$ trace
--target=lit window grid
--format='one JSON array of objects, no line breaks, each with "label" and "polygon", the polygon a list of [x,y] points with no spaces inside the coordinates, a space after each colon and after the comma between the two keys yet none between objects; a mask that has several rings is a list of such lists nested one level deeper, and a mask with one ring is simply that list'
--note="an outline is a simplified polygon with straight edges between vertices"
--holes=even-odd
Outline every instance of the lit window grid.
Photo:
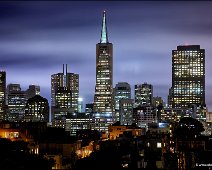
[{"label": "lit window grid", "polygon": [[193,103],[197,104],[204,103],[205,94],[204,85],[205,84],[204,79],[205,79],[204,56],[203,52],[197,51],[182,51],[174,50],[173,53],[173,81],[174,79],[173,86],[173,102],[177,105],[185,107],[189,104]]}]

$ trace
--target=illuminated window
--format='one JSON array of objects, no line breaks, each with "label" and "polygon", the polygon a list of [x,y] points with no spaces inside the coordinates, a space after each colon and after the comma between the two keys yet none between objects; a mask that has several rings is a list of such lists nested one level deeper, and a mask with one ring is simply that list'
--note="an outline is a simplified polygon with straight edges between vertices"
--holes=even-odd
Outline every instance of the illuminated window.
[{"label": "illuminated window", "polygon": [[161,148],[161,143],[159,142],[157,142],[157,148]]}]

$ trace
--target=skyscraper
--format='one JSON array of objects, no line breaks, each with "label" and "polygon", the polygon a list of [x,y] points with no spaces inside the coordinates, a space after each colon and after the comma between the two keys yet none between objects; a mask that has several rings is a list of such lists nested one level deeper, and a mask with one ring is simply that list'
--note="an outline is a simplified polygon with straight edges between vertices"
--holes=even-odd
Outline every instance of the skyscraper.
[{"label": "skyscraper", "polygon": [[119,121],[119,103],[121,99],[131,99],[131,89],[130,85],[126,82],[118,82],[115,87],[114,90],[115,107],[115,117],[116,121]]},{"label": "skyscraper", "polygon": [[8,106],[9,114],[7,116],[7,120],[12,121],[18,121],[22,120],[25,113],[25,107],[27,99],[26,100],[26,95],[25,91],[22,91],[20,85],[21,84],[8,84],[7,88]]},{"label": "skyscraper", "polygon": [[120,99],[119,102],[119,120],[121,125],[131,125],[133,122],[133,110],[134,100],[132,99]]},{"label": "skyscraper", "polygon": [[107,132],[108,126],[109,124],[113,123],[114,114],[114,110],[113,89],[113,44],[108,42],[108,37],[106,21],[106,12],[104,11],[103,13],[102,26],[100,43],[96,44],[96,81],[95,92],[94,101],[95,123],[95,129],[100,130],[106,130]]},{"label": "skyscraper", "polygon": [[141,84],[135,85],[135,107],[139,106],[140,105],[151,105],[152,103],[153,92],[153,88],[151,84],[143,83],[145,84]]},{"label": "skyscraper", "polygon": [[67,115],[68,112],[76,112],[78,111],[78,107],[79,89],[79,75],[77,74],[72,73],[68,73],[67,66],[66,64],[66,72],[64,72],[64,65],[63,66],[63,72],[51,75],[51,98],[52,112],[56,111],[55,112],[54,116],[55,115],[59,116],[61,112],[61,115]]},{"label": "skyscraper", "polygon": [[131,89],[130,85],[126,82],[118,82],[115,87],[114,89],[115,103],[115,109],[119,109],[119,100],[122,99],[131,99]]},{"label": "skyscraper", "polygon": [[40,95],[40,86],[36,85],[29,85],[29,87],[26,91],[26,98],[28,99],[34,97],[36,95]]},{"label": "skyscraper", "polygon": [[5,113],[6,97],[6,72],[4,71],[0,71],[0,120],[4,120],[5,119],[4,115],[5,117]]},{"label": "skyscraper", "polygon": [[172,87],[170,91],[171,92],[169,102],[170,100],[170,105],[174,108],[184,108],[191,107],[191,105],[204,106],[205,104],[205,51],[204,49],[200,49],[200,45],[184,45],[180,46],[177,46],[177,50],[172,50]]}]

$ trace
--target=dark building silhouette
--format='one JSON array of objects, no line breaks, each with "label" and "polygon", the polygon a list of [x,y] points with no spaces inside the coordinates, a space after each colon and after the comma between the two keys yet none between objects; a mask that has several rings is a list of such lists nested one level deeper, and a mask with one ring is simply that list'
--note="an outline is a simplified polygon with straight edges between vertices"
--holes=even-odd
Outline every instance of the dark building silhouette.
[{"label": "dark building silhouette", "polygon": [[5,118],[5,113],[6,97],[6,72],[4,71],[0,71],[0,120],[4,120]]},{"label": "dark building silhouette", "polygon": [[39,95],[35,95],[35,96],[29,99],[28,100],[26,104],[24,119],[25,121],[29,121],[38,122],[36,121],[43,122],[48,122],[49,120],[49,104],[47,99]]},{"label": "dark building silhouette", "polygon": [[36,85],[29,85],[29,87],[26,91],[26,98],[28,99],[34,97],[36,95],[40,95],[40,86]]}]

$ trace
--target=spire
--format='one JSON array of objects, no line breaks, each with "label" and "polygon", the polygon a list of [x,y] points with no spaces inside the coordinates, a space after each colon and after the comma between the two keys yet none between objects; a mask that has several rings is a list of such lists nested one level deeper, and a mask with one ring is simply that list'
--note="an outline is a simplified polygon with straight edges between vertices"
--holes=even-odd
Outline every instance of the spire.
[{"label": "spire", "polygon": [[102,24],[101,36],[100,43],[108,43],[107,27],[106,22],[106,11],[103,11],[103,15]]}]

